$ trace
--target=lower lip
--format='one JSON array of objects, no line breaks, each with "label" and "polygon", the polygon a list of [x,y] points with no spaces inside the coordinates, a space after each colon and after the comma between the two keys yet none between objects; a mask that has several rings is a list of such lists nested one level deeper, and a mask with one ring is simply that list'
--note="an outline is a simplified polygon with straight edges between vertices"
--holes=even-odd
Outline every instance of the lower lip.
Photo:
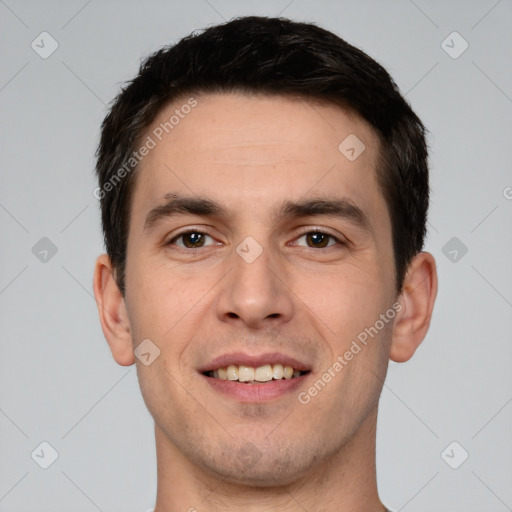
[{"label": "lower lip", "polygon": [[303,385],[310,372],[299,377],[287,379],[274,380],[258,384],[249,384],[241,383],[237,381],[223,380],[203,375],[209,385],[215,390],[242,402],[252,402],[250,403],[262,402],[281,397],[295,390]]}]

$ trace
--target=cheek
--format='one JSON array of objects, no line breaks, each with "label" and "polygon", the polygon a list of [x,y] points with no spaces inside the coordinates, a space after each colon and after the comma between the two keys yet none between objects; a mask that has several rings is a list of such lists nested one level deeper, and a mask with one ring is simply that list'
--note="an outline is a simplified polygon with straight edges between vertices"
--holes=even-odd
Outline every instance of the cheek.
[{"label": "cheek", "polygon": [[214,273],[194,272],[180,272],[174,264],[167,261],[159,261],[154,264],[142,264],[144,258],[133,258],[130,270],[127,274],[127,305],[134,345],[138,344],[143,339],[148,338],[155,342],[162,352],[161,360],[168,356],[174,362],[181,360],[179,356],[186,346],[190,338],[198,327],[198,315],[204,308],[204,304],[208,297],[208,293],[212,288],[216,281]]},{"label": "cheek", "polygon": [[133,341],[136,345],[139,337],[152,339],[159,347],[164,334],[173,326],[173,320],[177,312],[180,298],[180,294],[176,291],[172,280],[165,276],[162,268],[142,264],[142,259],[133,258],[127,266],[126,277],[126,303],[131,325]]},{"label": "cheek", "polygon": [[355,336],[368,325],[372,325],[379,316],[386,308],[386,294],[388,289],[385,283],[377,265],[351,265],[347,264],[322,275],[316,274],[314,278],[298,274],[295,276],[293,289],[297,296],[302,300],[314,317],[321,321],[320,327],[330,339],[334,337],[341,342]]}]

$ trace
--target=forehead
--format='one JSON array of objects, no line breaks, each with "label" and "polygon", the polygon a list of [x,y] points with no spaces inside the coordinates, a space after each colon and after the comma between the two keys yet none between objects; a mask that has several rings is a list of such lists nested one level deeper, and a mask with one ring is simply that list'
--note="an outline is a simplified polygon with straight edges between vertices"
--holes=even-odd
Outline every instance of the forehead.
[{"label": "forehead", "polygon": [[144,136],[153,139],[154,146],[140,163],[134,201],[147,208],[163,200],[166,194],[177,192],[207,196],[219,202],[227,202],[234,208],[247,206],[247,201],[258,201],[262,207],[273,199],[277,202],[301,199],[309,194],[330,194],[337,191],[343,196],[356,199],[362,208],[372,209],[372,203],[379,200],[375,171],[380,142],[371,127],[361,118],[334,105],[322,105],[299,99],[280,96],[233,94],[212,94],[180,99],[167,106],[161,111]]},{"label": "forehead", "polygon": [[[351,133],[366,141],[369,150],[364,156],[368,159],[378,147],[378,139],[370,125],[355,113],[332,104],[321,104],[313,100],[275,95],[231,93],[199,95],[193,98],[194,108],[189,108],[190,98],[185,97],[170,104],[160,111],[148,132],[165,145],[173,145],[175,154],[192,153],[215,151],[216,161],[222,162],[223,155],[229,157],[229,163],[260,164],[269,163],[275,155],[271,148],[279,149],[278,156],[311,156],[312,150],[318,158],[317,150],[322,149],[337,153],[341,141]],[[185,141],[190,142],[190,137],[196,138],[194,148],[180,144]],[[297,141],[303,149],[297,153]],[[267,155],[261,154],[263,145]],[[234,159],[233,148],[238,158]]]}]

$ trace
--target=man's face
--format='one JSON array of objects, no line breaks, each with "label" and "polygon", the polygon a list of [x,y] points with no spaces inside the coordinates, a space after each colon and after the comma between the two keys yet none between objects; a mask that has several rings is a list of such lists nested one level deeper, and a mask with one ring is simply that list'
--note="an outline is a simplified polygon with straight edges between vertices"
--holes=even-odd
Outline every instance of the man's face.
[{"label": "man's face", "polygon": [[[228,480],[263,485],[283,484],[299,477],[334,455],[358,436],[369,435],[387,366],[392,327],[392,320],[374,336],[339,370],[332,365],[350,349],[360,333],[374,325],[396,300],[395,277],[390,218],[376,179],[377,137],[366,123],[334,106],[321,106],[286,98],[226,94],[197,97],[198,104],[143,159],[132,198],[126,269],[126,304],[134,348],[147,338],[159,348],[160,356],[149,366],[136,362],[143,396],[156,424],[158,438],[168,452]],[[211,371],[232,366],[266,367],[257,371],[259,378],[268,378],[268,371],[279,373],[279,362],[305,372],[299,377],[252,384],[213,377]],[[364,143],[365,149],[354,161],[351,147],[339,146],[351,133]],[[171,117],[179,102],[162,111],[147,134]],[[327,372],[332,377],[314,392],[307,392]],[[251,370],[242,369],[239,378],[252,378]],[[172,201],[170,208],[149,212]]]}]

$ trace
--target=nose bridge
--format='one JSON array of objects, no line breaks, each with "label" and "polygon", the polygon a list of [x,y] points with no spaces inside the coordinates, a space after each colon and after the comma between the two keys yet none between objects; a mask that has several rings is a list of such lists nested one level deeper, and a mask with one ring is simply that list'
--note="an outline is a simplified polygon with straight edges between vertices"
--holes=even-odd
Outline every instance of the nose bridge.
[{"label": "nose bridge", "polygon": [[293,313],[293,303],[290,291],[284,284],[279,275],[281,267],[278,256],[273,254],[269,248],[261,245],[252,237],[247,237],[236,248],[231,256],[232,262],[232,269],[224,285],[218,305],[218,317],[225,321],[229,319],[244,322],[247,326],[255,328],[271,320],[287,321]]}]

